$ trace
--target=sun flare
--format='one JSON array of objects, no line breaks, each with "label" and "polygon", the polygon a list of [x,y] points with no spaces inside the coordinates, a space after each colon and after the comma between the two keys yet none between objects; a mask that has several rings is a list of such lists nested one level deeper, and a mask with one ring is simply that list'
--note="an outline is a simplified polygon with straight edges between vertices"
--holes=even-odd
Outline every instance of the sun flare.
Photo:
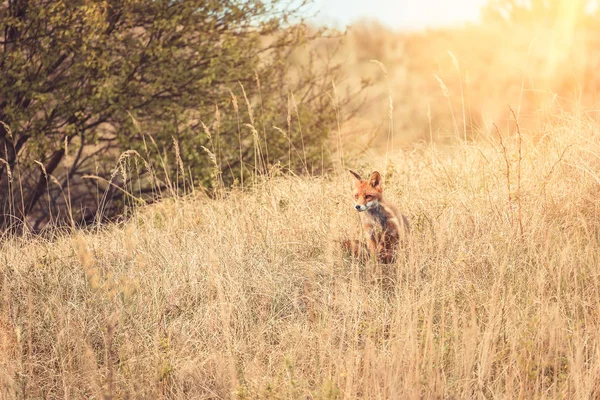
[{"label": "sun flare", "polygon": [[341,25],[347,25],[360,20],[369,19],[376,20],[391,28],[398,29],[421,29],[426,27],[455,25],[479,20],[480,8],[487,2],[483,0],[465,0],[454,2],[441,0],[405,1],[383,0],[377,0],[366,2],[362,0],[316,0],[316,8],[320,9],[319,19],[324,21]]}]

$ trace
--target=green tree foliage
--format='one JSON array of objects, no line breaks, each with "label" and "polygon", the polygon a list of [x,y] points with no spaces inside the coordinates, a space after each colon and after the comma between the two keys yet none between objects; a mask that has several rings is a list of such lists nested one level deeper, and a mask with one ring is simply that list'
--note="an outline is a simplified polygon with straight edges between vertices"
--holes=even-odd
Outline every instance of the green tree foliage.
[{"label": "green tree foliage", "polygon": [[[307,59],[308,50],[298,50],[312,40],[323,36],[323,32],[311,30],[301,22],[307,6],[303,1],[241,0],[11,0],[0,3],[0,119],[5,125],[0,126],[0,200],[5,217],[0,222],[5,227],[19,219],[39,228],[51,218],[64,219],[67,214],[75,215],[75,220],[94,220],[100,211],[109,216],[122,211],[126,191],[140,197],[175,191],[191,183],[208,187],[218,183],[231,184],[253,174],[262,174],[275,164],[297,172],[317,172],[329,164],[326,151],[328,132],[334,125],[335,114],[331,97],[327,93],[338,69],[320,55],[318,61]],[[116,168],[127,163],[130,172]]]}]

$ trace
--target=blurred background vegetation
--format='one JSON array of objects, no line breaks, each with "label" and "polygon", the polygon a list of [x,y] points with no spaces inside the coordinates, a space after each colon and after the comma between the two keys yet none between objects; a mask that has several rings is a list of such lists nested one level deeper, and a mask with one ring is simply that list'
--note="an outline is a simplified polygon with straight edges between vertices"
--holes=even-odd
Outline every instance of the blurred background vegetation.
[{"label": "blurred background vegetation", "polygon": [[[353,83],[366,79],[375,83],[368,91],[370,101],[360,115],[359,123],[348,125],[346,134],[360,138],[366,130],[373,136],[369,142],[353,141],[351,145],[386,150],[388,139],[388,110],[391,96],[393,108],[393,136],[397,146],[408,146],[416,140],[451,141],[460,138],[475,139],[492,131],[495,123],[501,130],[513,126],[508,105],[517,110],[521,127],[532,135],[542,135],[548,119],[559,117],[562,112],[575,110],[595,115],[599,82],[598,72],[600,65],[600,19],[587,0],[492,0],[482,10],[481,22],[466,24],[461,27],[430,29],[418,32],[396,32],[374,21],[363,21],[350,27],[344,41],[345,68]],[[372,59],[378,60],[386,66],[387,75]]]},{"label": "blurred background vegetation", "polygon": [[545,123],[569,109],[595,116],[597,77],[600,59],[597,15],[584,0],[493,0],[482,11],[481,23],[409,33],[396,32],[373,21],[358,22],[343,33],[312,26],[304,19],[310,16],[307,1],[229,0],[225,1],[171,0],[86,1],[82,0],[11,0],[0,2],[0,69],[0,209],[0,228],[41,230],[49,221],[79,225],[117,217],[130,205],[150,202],[156,198],[183,193],[194,187],[210,190],[244,184],[254,177],[285,171],[301,174],[321,174],[362,154],[390,152],[422,140],[443,143],[475,139],[490,134],[494,124],[501,129],[511,129],[508,104],[516,110],[522,128],[533,137],[544,134]]}]

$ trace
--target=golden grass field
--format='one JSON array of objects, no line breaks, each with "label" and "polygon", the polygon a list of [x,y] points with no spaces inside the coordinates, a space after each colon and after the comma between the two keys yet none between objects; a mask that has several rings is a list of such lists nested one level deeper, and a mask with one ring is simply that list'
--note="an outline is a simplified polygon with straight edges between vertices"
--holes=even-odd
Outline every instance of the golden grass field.
[{"label": "golden grass field", "polygon": [[276,174],[256,182],[247,192],[229,191],[210,198],[197,191],[185,198],[166,200],[137,211],[129,221],[104,227],[95,232],[57,232],[47,238],[6,238],[2,243],[0,263],[0,385],[2,398],[367,398],[598,398],[600,394],[600,230],[599,207],[600,133],[598,124],[586,114],[557,116],[535,133],[519,135],[514,128],[497,131],[482,132],[479,141],[415,145],[389,155],[389,159],[366,156],[351,166],[364,174],[376,168],[384,174],[384,196],[399,207],[412,221],[412,237],[396,266],[363,265],[341,254],[338,238],[360,238],[360,225],[350,197],[350,181],[342,168],[324,177],[295,177]]}]

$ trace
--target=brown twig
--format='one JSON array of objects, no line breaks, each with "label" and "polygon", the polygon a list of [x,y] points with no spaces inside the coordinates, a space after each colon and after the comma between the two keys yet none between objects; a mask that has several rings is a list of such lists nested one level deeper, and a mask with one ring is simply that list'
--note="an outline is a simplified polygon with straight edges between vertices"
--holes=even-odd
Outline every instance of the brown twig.
[{"label": "brown twig", "polygon": [[510,217],[511,226],[513,222],[512,213],[512,199],[511,192],[510,169],[510,162],[509,162],[507,149],[503,141],[502,136],[497,126],[494,123],[493,125],[499,137],[501,147],[502,147],[503,154],[506,165],[506,171],[507,193],[507,198],[508,202],[509,210],[511,210]]},{"label": "brown twig", "polygon": [[521,236],[523,235],[522,213],[521,196],[521,172],[522,150],[522,136],[519,125],[517,117],[513,109],[509,105],[509,108],[515,120],[517,135],[518,133],[518,153],[517,176],[517,200],[519,228]]}]

